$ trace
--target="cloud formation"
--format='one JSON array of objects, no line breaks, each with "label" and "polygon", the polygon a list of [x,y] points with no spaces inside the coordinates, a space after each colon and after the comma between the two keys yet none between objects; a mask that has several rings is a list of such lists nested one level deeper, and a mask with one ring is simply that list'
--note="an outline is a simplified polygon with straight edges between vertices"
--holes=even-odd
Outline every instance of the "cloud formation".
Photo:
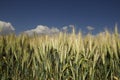
[{"label": "cloud formation", "polygon": [[50,28],[46,26],[42,25],[38,25],[35,29],[28,30],[23,33],[25,33],[29,35],[33,35],[34,33],[39,34],[52,34],[59,33],[61,31],[57,28]]},{"label": "cloud formation", "polygon": [[0,21],[0,34],[6,34],[13,33],[15,30],[13,26],[12,27],[11,23],[2,21]]},{"label": "cloud formation", "polygon": [[94,30],[94,27],[90,26],[87,26],[87,29],[91,31],[92,30]]},{"label": "cloud formation", "polygon": [[57,34],[61,32],[64,32],[71,33],[73,28],[74,28],[74,25],[65,26],[60,29],[59,29],[55,27],[50,28],[47,26],[41,25],[39,25],[34,29],[29,30],[22,32],[31,36],[32,35],[34,35],[34,33],[40,35],[46,35]]},{"label": "cloud formation", "polygon": [[68,26],[64,26],[62,29],[63,33],[64,32],[70,33],[74,31],[73,30],[75,29],[75,26],[74,25],[70,25]]}]

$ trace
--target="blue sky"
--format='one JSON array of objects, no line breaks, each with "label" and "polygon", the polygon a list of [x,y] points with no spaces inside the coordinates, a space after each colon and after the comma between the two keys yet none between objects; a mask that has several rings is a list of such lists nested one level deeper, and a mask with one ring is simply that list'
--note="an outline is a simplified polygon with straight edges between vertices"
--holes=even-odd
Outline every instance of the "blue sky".
[{"label": "blue sky", "polygon": [[106,27],[111,30],[115,29],[114,28],[115,23],[119,24],[118,25],[119,31],[120,29],[119,27],[120,23],[120,0],[0,0],[0,20],[3,21],[9,22],[13,25],[16,30],[16,34],[17,33],[31,29],[37,28],[35,27],[38,25],[42,25],[50,27],[56,27],[60,29],[60,28],[64,26],[75,25],[76,29],[78,30],[80,29],[84,31],[87,31],[86,27],[89,26],[91,26],[95,28],[94,33],[98,33],[100,31],[104,30],[105,26]]}]

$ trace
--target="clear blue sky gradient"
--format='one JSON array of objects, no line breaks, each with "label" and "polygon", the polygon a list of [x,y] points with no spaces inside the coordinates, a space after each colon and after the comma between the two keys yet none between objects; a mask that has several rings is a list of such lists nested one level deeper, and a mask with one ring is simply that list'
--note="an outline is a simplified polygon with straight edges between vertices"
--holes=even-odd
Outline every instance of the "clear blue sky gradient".
[{"label": "clear blue sky gradient", "polygon": [[104,30],[105,26],[106,27],[111,30],[115,29],[114,28],[114,25],[117,21],[119,30],[120,30],[120,0],[0,0],[0,20],[5,21],[13,23],[12,24],[15,28],[17,33],[30,29],[34,28],[39,24],[48,26],[49,27],[55,27],[60,28],[67,25],[67,26],[73,24],[71,25],[75,25],[77,30],[82,29],[80,30],[87,31],[86,26],[92,26],[95,28],[94,33]]}]

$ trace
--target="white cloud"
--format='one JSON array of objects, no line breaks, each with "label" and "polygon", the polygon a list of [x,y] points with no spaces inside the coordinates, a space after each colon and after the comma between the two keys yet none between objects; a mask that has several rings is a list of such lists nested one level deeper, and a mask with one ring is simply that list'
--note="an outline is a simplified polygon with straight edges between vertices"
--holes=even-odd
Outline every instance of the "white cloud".
[{"label": "white cloud", "polygon": [[91,31],[92,30],[94,30],[94,27],[90,26],[87,26],[87,29]]},{"label": "white cloud", "polygon": [[28,30],[23,33],[25,33],[29,35],[33,35],[34,33],[41,34],[52,34],[59,33],[61,31],[57,28],[50,28],[46,26],[40,25],[39,25],[34,29]]},{"label": "white cloud", "polygon": [[61,29],[66,30],[68,29],[68,26],[65,26]]},{"label": "white cloud", "polygon": [[15,31],[14,27],[10,24],[12,23],[1,21],[0,22],[0,34],[7,34],[11,33]]}]

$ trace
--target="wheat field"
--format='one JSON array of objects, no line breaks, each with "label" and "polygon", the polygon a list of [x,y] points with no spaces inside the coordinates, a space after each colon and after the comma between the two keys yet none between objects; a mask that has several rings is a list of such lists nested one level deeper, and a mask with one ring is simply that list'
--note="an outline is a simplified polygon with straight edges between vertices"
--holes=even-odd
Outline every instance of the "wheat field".
[{"label": "wheat field", "polygon": [[96,35],[89,34],[85,35],[84,37],[80,31],[77,35],[74,31],[71,34],[63,33],[62,32],[56,35],[48,36],[50,35],[40,35],[42,36],[35,35],[31,37],[26,34],[22,34],[18,36],[17,36],[13,34],[7,35],[0,35],[0,80],[119,80],[120,78],[120,37],[116,26],[115,28],[115,32],[111,33],[107,30]]}]

